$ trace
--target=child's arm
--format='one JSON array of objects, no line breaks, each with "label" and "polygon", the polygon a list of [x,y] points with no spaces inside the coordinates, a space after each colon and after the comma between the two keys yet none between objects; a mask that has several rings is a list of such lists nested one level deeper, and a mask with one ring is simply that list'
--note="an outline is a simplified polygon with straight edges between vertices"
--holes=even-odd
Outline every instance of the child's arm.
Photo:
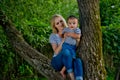
[{"label": "child's arm", "polygon": [[74,33],[68,32],[64,34],[66,35],[73,38],[78,39],[80,39],[81,35],[81,34]]},{"label": "child's arm", "polygon": [[78,46],[80,41],[80,39],[76,39],[76,46]]},{"label": "child's arm", "polygon": [[77,43],[76,44],[77,47],[79,45],[81,34],[74,33],[68,32],[69,33],[65,33],[65,35],[73,38],[76,39]]},{"label": "child's arm", "polygon": [[80,41],[81,34],[73,33],[71,37],[75,38],[76,40],[76,46],[78,46]]}]

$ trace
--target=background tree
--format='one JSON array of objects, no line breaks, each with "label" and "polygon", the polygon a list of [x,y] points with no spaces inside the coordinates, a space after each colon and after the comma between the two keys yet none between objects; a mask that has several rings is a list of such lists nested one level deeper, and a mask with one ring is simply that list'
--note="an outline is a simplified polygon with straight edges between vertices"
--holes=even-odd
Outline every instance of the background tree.
[{"label": "background tree", "polygon": [[82,57],[84,65],[85,69],[84,67],[85,76],[85,80],[106,80],[106,74],[104,62],[102,52],[102,35],[100,23],[100,17],[99,4],[99,0],[78,0],[79,9],[80,13],[80,25],[82,33],[82,36],[80,46],[79,48],[80,52],[79,54],[81,54],[81,59]]}]

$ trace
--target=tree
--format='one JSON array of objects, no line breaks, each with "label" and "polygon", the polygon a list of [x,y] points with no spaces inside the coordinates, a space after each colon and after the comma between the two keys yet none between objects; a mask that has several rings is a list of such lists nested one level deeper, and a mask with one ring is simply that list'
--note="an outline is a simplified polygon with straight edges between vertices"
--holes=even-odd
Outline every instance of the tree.
[{"label": "tree", "polygon": [[100,23],[100,19],[99,4],[99,0],[77,0],[78,2],[80,17],[80,25],[82,33],[81,42],[79,48],[78,48],[80,56],[82,59],[84,64],[85,80],[105,80],[106,78],[106,73],[104,65],[103,57],[102,52],[102,35]]}]

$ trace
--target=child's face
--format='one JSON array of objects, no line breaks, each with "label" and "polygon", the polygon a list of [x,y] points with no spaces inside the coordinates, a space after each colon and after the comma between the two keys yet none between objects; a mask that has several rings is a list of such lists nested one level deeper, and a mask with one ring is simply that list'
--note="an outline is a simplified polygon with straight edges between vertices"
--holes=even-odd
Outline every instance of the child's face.
[{"label": "child's face", "polygon": [[74,29],[77,28],[78,24],[78,20],[76,19],[68,19],[68,26],[70,29]]}]

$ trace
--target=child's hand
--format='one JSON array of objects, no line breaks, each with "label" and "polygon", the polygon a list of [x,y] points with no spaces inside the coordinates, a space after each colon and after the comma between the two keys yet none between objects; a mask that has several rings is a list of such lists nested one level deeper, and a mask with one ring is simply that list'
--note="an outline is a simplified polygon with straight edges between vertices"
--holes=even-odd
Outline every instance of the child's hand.
[{"label": "child's hand", "polygon": [[64,38],[66,38],[66,37],[70,36],[70,34],[66,32],[65,34],[64,32]]},{"label": "child's hand", "polygon": [[64,35],[65,39],[67,37],[71,37],[72,33],[66,32]]}]

